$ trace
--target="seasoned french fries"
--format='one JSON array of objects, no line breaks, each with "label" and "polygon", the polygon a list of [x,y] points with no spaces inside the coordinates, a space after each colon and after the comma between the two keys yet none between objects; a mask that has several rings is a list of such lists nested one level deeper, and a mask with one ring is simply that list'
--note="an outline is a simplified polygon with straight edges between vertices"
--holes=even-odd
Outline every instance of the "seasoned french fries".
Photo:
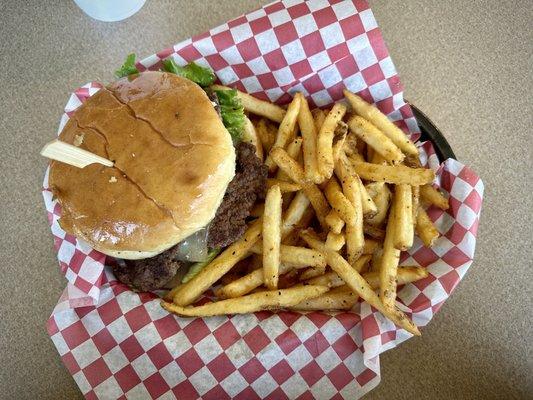
[{"label": "seasoned french fries", "polygon": [[[301,137],[298,137],[291,141],[287,146],[286,151],[289,156],[300,164],[298,160],[300,156],[303,141]],[[289,176],[282,170],[278,169],[276,173],[276,179],[287,181],[291,180]]]},{"label": "seasoned french fries", "polygon": [[[293,99],[289,105],[286,113],[284,117],[279,126],[278,132],[274,143],[273,148],[279,147],[284,149],[292,138],[294,132],[298,117],[301,101],[301,96],[296,95]],[[270,156],[265,160],[265,164],[269,167],[269,171],[271,172],[275,171],[276,165],[273,161]]]},{"label": "seasoned french fries", "polygon": [[264,153],[268,153],[272,147],[275,141],[277,132],[274,133],[270,128],[269,124],[265,118],[261,118],[256,125],[256,132],[263,146]]},{"label": "seasoned french fries", "polygon": [[347,99],[356,113],[370,122],[384,134],[390,138],[394,144],[402,150],[406,155],[418,155],[418,152],[414,144],[406,135],[406,134],[391,121],[376,107],[368,103],[358,96],[344,89],[344,94]]},{"label": "seasoned french fries", "polygon": [[404,251],[412,247],[414,234],[414,228],[412,208],[412,189],[411,185],[401,184],[395,186],[394,203],[396,220],[394,226],[394,248]]},{"label": "seasoned french fries", "polygon": [[273,290],[277,288],[279,274],[280,256],[281,234],[282,202],[281,192],[279,186],[275,185],[268,190],[265,200],[265,207],[264,211],[262,232],[263,238],[263,247],[262,251],[263,259],[263,271],[265,279],[265,284],[269,289]]},{"label": "seasoned french fries", "polygon": [[398,206],[398,201],[393,198],[393,204],[391,209],[387,226],[385,240],[383,244],[383,252],[381,257],[380,270],[380,294],[381,300],[384,306],[392,310],[395,306],[397,282],[396,279],[400,255],[400,251],[395,246],[395,234],[397,230],[398,219],[397,211],[399,211]]},{"label": "seasoned french fries", "polygon": [[333,232],[337,234],[340,234],[345,224],[345,222],[340,216],[333,208],[327,215],[325,219],[325,222],[331,232]]},{"label": "seasoned french fries", "polygon": [[449,203],[448,199],[443,196],[441,192],[436,189],[432,186],[428,184],[429,185],[424,185],[420,187],[420,195],[423,201],[429,204],[434,205],[439,208],[446,211],[449,207]]},{"label": "seasoned french fries", "polygon": [[290,232],[297,227],[309,206],[310,206],[310,202],[303,192],[300,191],[295,195],[290,204],[284,215],[281,229],[282,239],[285,239]]},{"label": "seasoned french fries", "polygon": [[361,195],[362,207],[363,214],[365,219],[372,218],[377,212],[377,206],[372,198],[367,191],[360,178],[357,175],[357,178],[359,185]]},{"label": "seasoned french fries", "polygon": [[[420,280],[425,278],[429,275],[427,269],[415,266],[400,266],[397,270],[397,285],[402,285]],[[320,276],[307,280],[306,283],[312,285],[326,286],[330,288],[336,288],[345,285],[345,282],[341,279],[337,273],[332,271]],[[372,289],[380,289],[380,276],[379,272],[373,271],[364,273],[361,275],[368,283]]]},{"label": "seasoned french fries", "polygon": [[[275,122],[280,123],[283,119],[287,111],[282,108],[276,105],[276,104],[258,99],[246,93],[237,90],[238,96],[245,110],[253,114],[267,118]],[[219,85],[212,85],[212,90],[227,90],[231,88],[225,86]]]},{"label": "seasoned french fries", "polygon": [[419,207],[417,216],[416,225],[416,231],[418,235],[426,247],[431,247],[439,236],[439,232],[435,227],[432,222],[425,210],[421,207]]},{"label": "seasoned french fries", "polygon": [[333,210],[348,224],[354,225],[356,216],[355,215],[355,210],[352,204],[346,197],[343,193],[340,186],[337,181],[333,176],[328,182],[325,189],[325,194],[327,199]]},{"label": "seasoned french fries", "polygon": [[333,146],[334,132],[338,123],[343,117],[346,112],[346,107],[341,103],[336,103],[328,114],[325,119],[318,134],[317,145],[318,168],[323,180],[329,179],[332,175],[334,167]]},{"label": "seasoned french fries", "polygon": [[307,101],[302,96],[300,107],[300,111],[298,115],[298,122],[303,140],[303,155],[305,176],[308,181],[315,183],[320,183],[322,179],[318,169],[317,158],[317,140],[318,132],[310,110]]},{"label": "seasoned french fries", "polygon": [[321,225],[326,227],[325,218],[329,210],[329,206],[324,196],[317,186],[306,181],[302,167],[293,159],[289,156],[285,150],[279,147],[274,147],[271,152],[272,160],[295,182],[302,185],[302,189],[308,198],[315,211]]},{"label": "seasoned french fries", "polygon": [[328,310],[350,310],[356,303],[358,299],[358,295],[353,290],[346,286],[337,288],[337,290],[333,291],[331,290],[321,295],[311,299],[306,300],[290,308],[292,309],[301,311]]},{"label": "seasoned french fries", "polygon": [[345,238],[344,234],[340,233],[336,233],[332,231],[330,231],[327,236],[326,241],[326,246],[331,249],[338,252],[344,247],[345,243]]},{"label": "seasoned french fries", "polygon": [[[315,250],[303,247],[284,245],[280,245],[280,262],[287,265],[302,267],[326,267],[326,262],[323,254]],[[250,250],[252,253],[259,254],[263,254],[264,244],[257,242]]]},{"label": "seasoned french fries", "polygon": [[243,141],[251,144],[255,147],[256,151],[255,150],[257,157],[261,160],[263,160],[264,156],[262,143],[259,141],[258,135],[254,126],[247,116],[245,119],[243,135]]},{"label": "seasoned french fries", "polygon": [[[374,106],[347,90],[344,94],[353,109],[348,115],[346,105],[338,103],[328,110],[310,110],[308,102],[300,92],[296,94],[286,110],[243,93],[237,92],[250,119],[246,118],[243,140],[254,145],[259,158],[265,159],[268,170],[266,199],[259,198],[249,214],[258,219],[251,223],[242,237],[224,250],[188,282],[175,287],[166,294],[162,306],[167,310],[180,316],[199,317],[243,313],[282,308],[299,311],[336,310],[351,310],[360,297],[398,326],[415,335],[421,334],[411,320],[396,306],[397,286],[428,277],[428,269],[412,266],[399,267],[400,252],[412,247],[415,232],[426,246],[432,246],[439,234],[423,207],[434,205],[444,210],[450,205],[442,193],[431,185],[435,177],[434,172],[421,166],[417,149],[404,133]],[[190,306],[211,287],[218,301],[198,306]],[[227,88],[214,84],[216,90]]]},{"label": "seasoned french fries", "polygon": [[340,155],[344,148],[344,144],[347,136],[348,128],[347,124],[340,120],[335,129],[332,148],[333,154],[334,164],[339,160]]},{"label": "seasoned french fries", "polygon": [[324,122],[326,115],[326,114],[323,110],[319,109],[314,109],[312,112],[314,122],[317,134],[317,136]]},{"label": "seasoned french fries", "polygon": [[178,286],[168,294],[172,297],[175,304],[179,306],[186,306],[192,304],[202,294],[225,274],[240,260],[245,257],[252,246],[260,239],[262,230],[263,220],[260,218],[250,225],[248,229],[242,237],[227,248],[209,264],[187,283]]},{"label": "seasoned french fries", "polygon": [[412,219],[413,225],[416,225],[416,221],[418,210],[418,209],[420,202],[420,192],[421,186],[413,186],[411,187],[412,193]]},{"label": "seasoned french fries", "polygon": [[[402,285],[420,280],[425,278],[429,275],[427,269],[415,266],[399,266],[397,269],[397,273],[396,277],[397,285]],[[379,288],[380,283],[380,279],[379,272],[369,272],[362,275],[367,281],[372,288],[375,289]]]},{"label": "seasoned french fries", "polygon": [[231,314],[241,314],[281,308],[289,308],[295,305],[318,296],[328,291],[328,287],[309,285],[304,286],[297,286],[287,289],[267,291],[252,294],[239,298],[223,300],[195,307],[186,307],[175,304],[162,301],[162,306],[168,311],[181,316],[196,317],[202,317]]},{"label": "seasoned french fries", "polygon": [[269,189],[274,186],[278,186],[279,187],[281,192],[284,193],[291,192],[295,192],[301,190],[301,185],[291,182],[284,181],[276,178],[268,178],[267,181],[267,188]]},{"label": "seasoned french fries", "polygon": [[415,335],[419,336],[420,332],[414,323],[402,312],[394,306],[394,308],[386,307],[363,277],[339,254],[329,249],[322,243],[304,231],[301,234],[302,238],[312,247],[324,253],[329,266],[344,280],[344,282],[362,298],[381,312],[393,322],[400,327]]},{"label": "seasoned french fries", "polygon": [[424,185],[433,181],[435,177],[433,170],[422,168],[410,168],[402,165],[394,166],[373,164],[365,162],[354,162],[353,165],[355,172],[362,178],[366,180],[378,182],[384,182],[396,184],[408,184],[413,186]]},{"label": "seasoned french fries", "polygon": [[372,182],[368,184],[367,183],[366,188],[367,192],[371,197],[373,201],[376,206],[376,213],[372,216],[365,219],[366,223],[372,226],[377,227],[381,226],[386,219],[389,208],[391,198],[391,194],[390,190],[387,185],[383,182]]},{"label": "seasoned french fries", "polygon": [[371,123],[362,117],[358,116],[354,116],[348,121],[348,125],[351,131],[356,135],[376,152],[382,156],[385,160],[392,164],[398,164],[402,162],[405,156],[397,146],[390,139]]}]

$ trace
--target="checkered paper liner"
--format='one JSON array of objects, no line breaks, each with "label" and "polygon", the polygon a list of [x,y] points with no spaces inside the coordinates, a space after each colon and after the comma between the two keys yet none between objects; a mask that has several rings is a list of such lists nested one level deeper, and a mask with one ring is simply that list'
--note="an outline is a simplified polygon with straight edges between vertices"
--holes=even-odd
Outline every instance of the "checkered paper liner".
[{"label": "checkered paper liner", "polygon": [[[43,194],[61,270],[69,282],[47,324],[48,331],[64,363],[86,398],[114,398],[295,399],[359,398],[380,383],[379,354],[408,339],[410,334],[397,328],[365,302],[357,304],[351,312],[326,313],[260,312],[255,314],[192,319],[174,317],[162,309],[155,294],[133,292],[114,278],[110,266],[114,261],[59,228],[60,207],[48,189],[48,170],[44,180]],[[418,139],[419,131],[411,109],[403,100],[403,89],[368,4],[363,1],[292,0],[271,4],[146,58],[138,63],[139,70],[158,69],[162,59],[173,56],[178,63],[193,61],[213,68],[221,82],[280,104],[287,103],[293,93],[301,90],[315,106],[326,106],[342,98],[342,89],[346,87],[374,103],[414,139]],[[450,209],[446,211],[431,208],[427,211],[442,235],[432,249],[424,248],[418,237],[409,252],[402,253],[401,264],[418,264],[428,269],[429,277],[399,289],[399,306],[420,326],[425,326],[454,289],[472,263],[484,186],[476,174],[456,160],[450,159],[440,164],[431,143],[418,143],[423,164],[437,171],[435,184],[449,195]],[[59,132],[73,111],[103,86],[93,82],[78,89],[71,95],[60,124]]]}]

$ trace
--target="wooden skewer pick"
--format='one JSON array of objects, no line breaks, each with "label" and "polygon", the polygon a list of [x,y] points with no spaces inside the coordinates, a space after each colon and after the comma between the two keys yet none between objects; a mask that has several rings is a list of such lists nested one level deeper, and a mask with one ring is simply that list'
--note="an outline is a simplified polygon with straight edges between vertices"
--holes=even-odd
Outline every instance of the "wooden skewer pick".
[{"label": "wooden skewer pick", "polygon": [[88,165],[95,163],[98,163],[110,167],[114,166],[113,162],[88,151],[59,140],[53,140],[45,145],[41,151],[42,156],[74,166],[79,168],[83,168]]}]

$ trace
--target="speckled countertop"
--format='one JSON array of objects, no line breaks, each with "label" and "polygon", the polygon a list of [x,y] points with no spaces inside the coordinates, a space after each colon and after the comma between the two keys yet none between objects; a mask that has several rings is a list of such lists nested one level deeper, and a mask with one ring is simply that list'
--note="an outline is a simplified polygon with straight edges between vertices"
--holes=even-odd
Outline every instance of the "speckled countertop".
[{"label": "speckled countertop", "polygon": [[[370,2],[406,89],[406,97],[429,115],[446,136],[458,158],[482,176],[486,190],[474,265],[456,291],[419,338],[411,340],[381,356],[382,382],[366,399],[508,399],[533,397],[532,312],[531,292],[532,272],[532,158],[532,86],[531,63],[533,55],[532,1],[379,1]],[[121,63],[126,52],[133,50],[143,57],[263,4],[267,1],[199,1],[149,0],[140,12],[126,21],[110,24],[90,20],[70,1],[48,1],[34,2],[2,0],[0,18],[0,89],[0,147],[2,152],[0,181],[2,238],[0,245],[1,284],[0,289],[0,398],[73,399],[81,396],[46,333],[44,325],[66,282],[59,273],[39,190],[46,161],[37,154],[44,142],[54,137],[60,115],[70,90],[90,80],[111,81],[113,69]]]}]

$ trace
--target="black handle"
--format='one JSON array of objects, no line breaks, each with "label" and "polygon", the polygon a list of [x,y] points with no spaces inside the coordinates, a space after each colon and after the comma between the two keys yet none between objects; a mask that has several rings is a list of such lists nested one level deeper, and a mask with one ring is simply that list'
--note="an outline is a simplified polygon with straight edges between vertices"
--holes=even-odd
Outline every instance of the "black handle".
[{"label": "black handle", "polygon": [[442,162],[449,158],[457,159],[451,147],[443,135],[428,117],[414,105],[410,104],[419,126],[422,135],[420,140],[430,140],[433,144],[440,162]]}]

